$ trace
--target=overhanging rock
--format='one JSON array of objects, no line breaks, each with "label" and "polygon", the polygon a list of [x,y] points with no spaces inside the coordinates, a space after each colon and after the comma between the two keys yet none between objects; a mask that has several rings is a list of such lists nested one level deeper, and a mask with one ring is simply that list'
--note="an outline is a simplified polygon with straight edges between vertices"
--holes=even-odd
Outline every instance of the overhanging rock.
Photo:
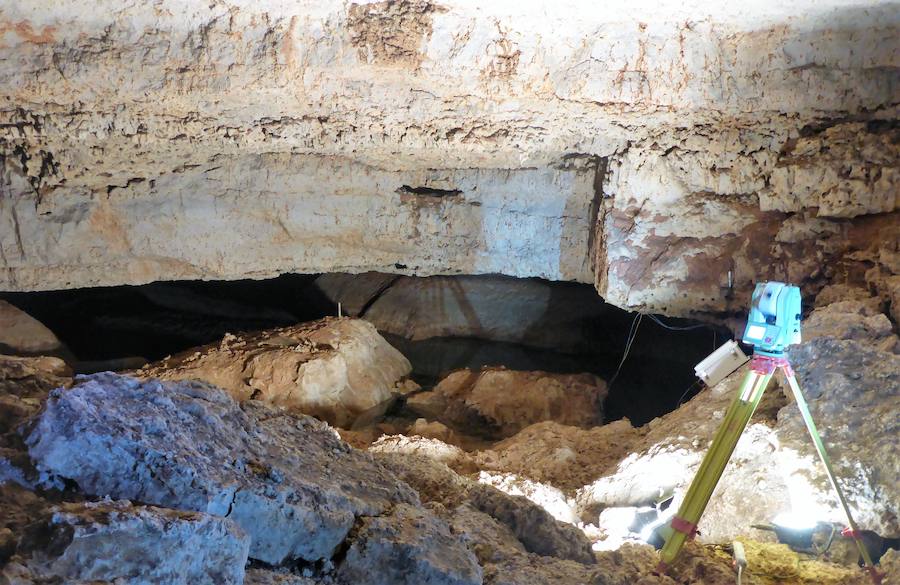
[{"label": "overhanging rock", "polygon": [[270,1],[226,5],[166,0],[154,5],[16,3],[4,10],[0,60],[0,290],[30,290],[141,283],[157,280],[261,278],[287,272],[379,271],[421,275],[494,273],[596,283],[600,294],[618,306],[677,314],[731,310],[755,279],[778,278],[816,286],[863,257],[884,230],[897,232],[897,166],[898,12],[890,1],[854,6],[834,0],[793,4],[768,0],[736,9],[720,2],[667,0],[639,6],[624,0],[586,9],[581,2],[558,2],[550,12],[525,4],[410,0],[342,5],[316,0],[298,6]]}]

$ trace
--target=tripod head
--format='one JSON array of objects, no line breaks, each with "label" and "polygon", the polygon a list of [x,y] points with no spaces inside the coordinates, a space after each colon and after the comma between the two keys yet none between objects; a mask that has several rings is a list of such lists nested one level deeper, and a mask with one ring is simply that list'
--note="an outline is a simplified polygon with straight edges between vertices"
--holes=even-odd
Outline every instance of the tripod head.
[{"label": "tripod head", "polygon": [[744,343],[754,346],[755,353],[781,355],[787,346],[800,343],[801,298],[799,287],[779,282],[764,282],[757,284],[752,295],[749,315],[743,338]]}]

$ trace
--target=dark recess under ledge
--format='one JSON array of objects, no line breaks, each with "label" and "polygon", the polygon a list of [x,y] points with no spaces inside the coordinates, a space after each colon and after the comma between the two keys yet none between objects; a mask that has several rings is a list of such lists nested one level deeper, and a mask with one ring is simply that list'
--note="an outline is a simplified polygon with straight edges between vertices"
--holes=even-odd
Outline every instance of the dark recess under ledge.
[{"label": "dark recess under ledge", "polygon": [[[337,306],[315,286],[317,275],[290,275],[264,280],[159,282],[140,286],[127,286],[26,293],[1,293],[0,297],[23,309],[53,330],[79,360],[103,360],[140,356],[151,361],[200,345],[218,341],[225,333],[273,328],[337,314]],[[428,387],[449,371],[463,367],[502,366],[514,369],[570,373],[590,372],[610,381],[620,361],[635,314],[605,304],[587,285],[541,281],[552,291],[584,287],[585,296],[604,316],[585,319],[578,329],[589,343],[590,351],[557,351],[552,348],[473,337],[447,336],[413,341],[386,331],[382,334],[412,362],[416,381]],[[690,331],[670,331],[645,318],[638,330],[630,352],[604,405],[607,421],[627,417],[638,426],[672,410],[695,393],[693,366],[729,336],[727,330],[709,327]],[[486,276],[465,278],[502,278],[513,287],[517,278]],[[551,300],[546,317],[552,321],[554,304]],[[394,277],[378,294],[391,286],[399,277]],[[672,325],[691,324],[680,319]],[[366,309],[374,302],[374,298],[365,303]]]}]

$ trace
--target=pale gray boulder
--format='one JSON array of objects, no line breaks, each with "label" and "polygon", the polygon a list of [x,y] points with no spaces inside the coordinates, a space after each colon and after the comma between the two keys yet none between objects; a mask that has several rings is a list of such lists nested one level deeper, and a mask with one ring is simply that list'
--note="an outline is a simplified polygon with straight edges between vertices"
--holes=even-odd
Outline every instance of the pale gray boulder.
[{"label": "pale gray boulder", "polygon": [[228,519],[198,512],[177,511],[150,506],[133,505],[127,501],[103,501],[91,503],[64,503],[55,505],[18,486],[0,486],[0,531],[6,531],[11,538],[4,558],[0,558],[0,583],[114,583],[118,585],[238,585],[243,584],[250,539],[234,522]]},{"label": "pale gray boulder", "polygon": [[72,390],[54,389],[25,442],[45,482],[62,477],[74,481],[85,494],[134,500],[184,510],[196,510],[233,519],[250,537],[250,557],[273,565],[297,559],[313,561],[331,557],[360,516],[378,516],[399,503],[419,504],[417,494],[365,454],[350,448],[324,423],[252,401],[239,406],[226,392],[209,384],[189,381],[161,382],[106,373],[80,377]]}]

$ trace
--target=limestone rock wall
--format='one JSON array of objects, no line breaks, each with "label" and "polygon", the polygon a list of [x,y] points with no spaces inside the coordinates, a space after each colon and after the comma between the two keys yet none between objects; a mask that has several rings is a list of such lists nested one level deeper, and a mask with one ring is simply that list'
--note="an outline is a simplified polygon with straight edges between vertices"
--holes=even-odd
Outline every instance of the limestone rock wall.
[{"label": "limestone rock wall", "polygon": [[126,5],[109,0],[87,4],[40,0],[0,4],[0,290],[33,290],[182,279],[260,278],[285,272],[380,271],[410,274],[496,273],[596,283],[600,293],[617,305],[679,314],[725,310],[757,277],[782,277],[814,284],[839,277],[844,258],[858,263],[881,229],[897,229],[897,111],[900,14],[893,3],[770,0],[739,6],[703,1],[625,2],[590,6],[571,0],[544,5],[516,2],[398,0],[377,2],[160,0]]}]

